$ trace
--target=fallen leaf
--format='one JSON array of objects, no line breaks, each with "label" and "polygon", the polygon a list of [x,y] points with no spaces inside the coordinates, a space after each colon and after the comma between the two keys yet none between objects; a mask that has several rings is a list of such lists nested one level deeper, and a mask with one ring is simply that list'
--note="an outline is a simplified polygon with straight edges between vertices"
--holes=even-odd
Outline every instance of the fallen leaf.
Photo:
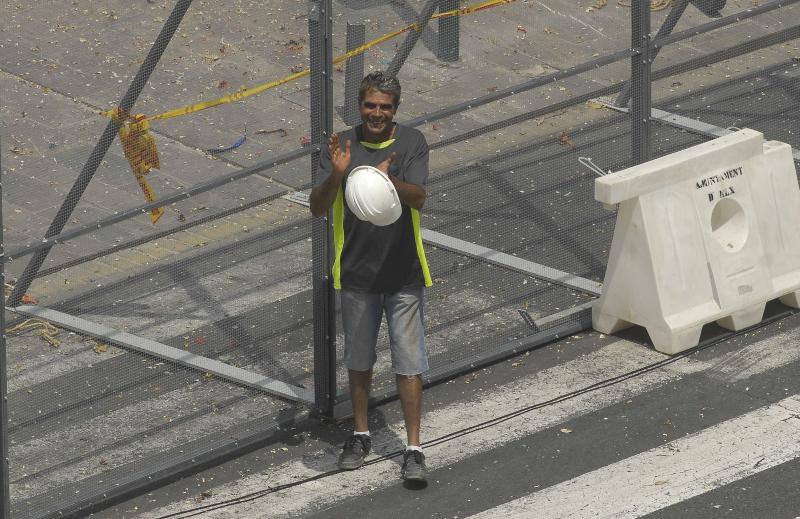
[{"label": "fallen leaf", "polygon": [[567,145],[574,149],[575,147],[576,149],[576,144],[570,139],[569,135],[565,132],[561,132],[560,136],[559,137],[559,143],[562,145]]},{"label": "fallen leaf", "polygon": [[229,83],[225,80],[219,80],[217,84],[217,88],[222,89],[227,88],[229,87]]},{"label": "fallen leaf", "polygon": [[105,344],[97,342],[95,344],[93,348],[94,352],[98,354],[103,353],[108,351],[108,346]]},{"label": "fallen leaf", "polygon": [[267,130],[269,129],[260,129],[256,131],[256,134],[267,134],[280,133],[281,137],[285,137],[289,134],[288,133],[285,129],[281,128],[276,128],[278,129]]},{"label": "fallen leaf", "polygon": [[304,45],[303,41],[299,41],[294,39],[291,39],[284,43],[285,47],[291,50],[299,50],[303,49]]},{"label": "fallen leaf", "polygon": [[522,25],[518,25],[516,28],[517,32],[519,32],[525,34],[527,33],[527,31]]},{"label": "fallen leaf", "polygon": [[99,463],[100,465],[104,466],[108,464],[108,463],[107,459],[103,458],[100,458]]},{"label": "fallen leaf", "polygon": [[550,34],[557,34],[551,27],[547,26],[545,26],[543,30],[544,30],[545,33]]},{"label": "fallen leaf", "polygon": [[298,73],[303,71],[304,70],[304,66],[301,64],[299,64],[292,66],[291,69],[290,69],[292,73]]},{"label": "fallen leaf", "polygon": [[603,7],[607,5],[607,0],[596,0],[596,1],[593,5],[586,9],[586,12],[592,12],[603,8]]},{"label": "fallen leaf", "polygon": [[567,428],[562,428],[561,427],[560,432],[567,434],[574,432],[571,429]]},{"label": "fallen leaf", "polygon": [[202,345],[206,344],[207,341],[205,337],[203,336],[196,336],[193,341],[193,344],[196,345]]},{"label": "fallen leaf", "polygon": [[29,155],[33,152],[29,149],[24,147],[18,146],[13,146],[9,148],[11,152],[18,155]]},{"label": "fallen leaf", "polygon": [[22,296],[21,303],[24,304],[34,304],[32,305],[38,304],[38,303],[37,299],[32,296],[31,295],[26,293]]},{"label": "fallen leaf", "polygon": [[311,144],[311,140],[310,137],[306,136],[302,136],[300,139],[300,143],[301,147],[305,147],[310,145]]}]

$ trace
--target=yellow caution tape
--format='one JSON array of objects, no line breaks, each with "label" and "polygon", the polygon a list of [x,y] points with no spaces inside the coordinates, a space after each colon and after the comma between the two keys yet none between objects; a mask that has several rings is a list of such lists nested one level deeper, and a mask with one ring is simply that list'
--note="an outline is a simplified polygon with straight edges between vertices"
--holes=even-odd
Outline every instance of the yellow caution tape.
[{"label": "yellow caution tape", "polygon": [[[197,112],[209,108],[238,101],[261,93],[265,91],[310,75],[310,70],[306,69],[277,80],[250,88],[243,88],[236,92],[213,100],[201,102],[175,109],[147,118],[151,120],[164,120]],[[412,30],[422,30],[421,26],[415,22],[368,42],[334,59],[333,64],[341,63],[387,41]],[[501,5],[515,2],[518,0],[487,0],[483,2],[435,14],[430,18],[434,19],[469,14]],[[107,115],[113,115],[113,110],[104,112]]]},{"label": "yellow caution tape", "polygon": [[[306,69],[280,79],[251,88],[243,88],[236,92],[213,100],[201,102],[164,112],[149,118],[142,114],[133,115],[121,114],[118,108],[102,112],[106,116],[123,118],[123,122],[119,134],[125,156],[147,201],[156,201],[155,193],[145,178],[152,168],[160,169],[158,152],[153,137],[148,132],[151,120],[163,120],[186,115],[217,106],[242,100],[287,83],[297,80],[310,74],[310,70]],[[341,63],[387,41],[412,30],[420,31],[423,27],[419,24],[413,23],[368,42],[334,59],[333,64]],[[468,6],[434,14],[431,19],[469,14],[500,5],[516,2],[518,0],[487,0]],[[164,212],[163,207],[151,210],[151,221],[155,224]]]},{"label": "yellow caution tape", "polygon": [[[160,169],[160,161],[154,138],[149,134],[150,122],[144,115],[137,115],[125,119],[118,132],[121,141],[124,154],[145,197],[148,202],[156,200],[155,193],[145,177],[153,168]],[[164,213],[163,206],[151,210],[151,221],[154,225]]]}]

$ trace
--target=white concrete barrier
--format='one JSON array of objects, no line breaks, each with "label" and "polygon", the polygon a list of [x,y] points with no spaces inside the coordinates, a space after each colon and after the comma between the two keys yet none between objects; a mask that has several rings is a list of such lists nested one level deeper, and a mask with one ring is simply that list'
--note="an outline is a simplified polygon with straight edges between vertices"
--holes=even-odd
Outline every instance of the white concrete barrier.
[{"label": "white concrete barrier", "polygon": [[762,133],[746,129],[595,180],[595,199],[607,205],[620,204],[602,295],[593,308],[593,327],[602,333],[613,333],[634,324],[645,327],[656,349],[670,355],[697,345],[703,325],[715,321],[726,329],[739,330],[760,322],[767,301],[777,298],[791,307],[800,308],[800,191],[790,145],[773,141],[765,142]]}]

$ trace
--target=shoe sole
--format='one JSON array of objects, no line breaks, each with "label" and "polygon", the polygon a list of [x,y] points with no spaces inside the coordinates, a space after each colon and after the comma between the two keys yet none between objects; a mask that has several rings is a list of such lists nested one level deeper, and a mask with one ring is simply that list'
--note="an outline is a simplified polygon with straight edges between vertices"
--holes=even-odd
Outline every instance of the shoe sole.
[{"label": "shoe sole", "polygon": [[340,462],[338,463],[338,467],[343,470],[354,470],[359,468],[363,466],[364,462],[363,458],[362,460],[354,462]]},{"label": "shoe sole", "polygon": [[404,480],[407,481],[423,483],[427,482],[425,475],[420,474],[412,475],[408,475],[404,474],[403,477]]}]

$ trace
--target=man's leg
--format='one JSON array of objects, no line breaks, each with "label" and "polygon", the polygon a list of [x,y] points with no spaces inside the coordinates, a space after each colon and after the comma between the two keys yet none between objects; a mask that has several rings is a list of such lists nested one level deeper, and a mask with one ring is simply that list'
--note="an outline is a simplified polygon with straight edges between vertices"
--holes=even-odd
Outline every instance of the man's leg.
[{"label": "man's leg", "polygon": [[401,401],[407,433],[408,445],[403,457],[401,473],[405,480],[424,483],[426,479],[426,471],[425,458],[420,446],[420,428],[422,404],[422,375],[428,368],[427,352],[424,339],[423,306],[424,290],[420,287],[402,291],[387,297],[384,303],[389,331],[393,369],[396,375],[397,386]]},{"label": "man's leg", "polygon": [[407,445],[420,447],[420,429],[422,402],[422,380],[420,375],[396,375],[396,381],[402,407],[406,429],[407,437]]},{"label": "man's leg", "polygon": [[349,384],[354,416],[354,434],[345,441],[339,459],[339,467],[346,470],[356,469],[363,465],[364,460],[371,450],[371,441],[368,425],[368,403],[371,385],[372,369],[376,359],[375,346],[382,313],[382,297],[378,295],[341,291],[341,306],[343,329],[345,337],[344,361],[349,373]]},{"label": "man's leg", "polygon": [[349,386],[354,418],[354,428],[356,432],[364,432],[368,431],[368,403],[371,385],[372,373],[371,369],[367,371],[362,371],[348,370],[349,376]]}]

